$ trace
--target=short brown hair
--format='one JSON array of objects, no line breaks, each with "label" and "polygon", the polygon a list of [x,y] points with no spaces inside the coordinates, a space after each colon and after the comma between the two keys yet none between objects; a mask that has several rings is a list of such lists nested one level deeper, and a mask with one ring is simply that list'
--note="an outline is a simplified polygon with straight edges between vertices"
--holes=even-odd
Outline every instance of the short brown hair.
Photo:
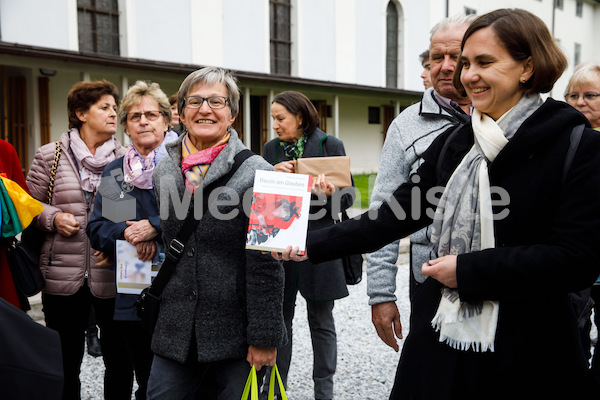
[{"label": "short brown hair", "polygon": [[[473,21],[466,31],[461,44],[461,52],[467,39],[480,29],[491,27],[512,58],[517,61],[524,61],[531,57],[533,68],[533,74],[529,80],[522,85],[525,93],[545,93],[550,91],[555,83],[567,67],[567,60],[564,54],[555,42],[546,25],[540,18],[530,12],[520,9],[499,9],[482,15]],[[465,89],[460,81],[460,77],[463,66],[461,59],[459,59],[453,78],[453,83],[459,93],[466,97]]]},{"label": "short brown hair", "polygon": [[117,87],[112,83],[106,80],[102,80],[100,81],[82,81],[75,84],[69,91],[67,100],[68,106],[69,129],[75,128],[80,129],[83,123],[77,116],[77,112],[85,112],[89,110],[92,105],[99,101],[102,96],[107,95],[111,95],[115,100],[115,102],[118,106],[119,100],[119,95]]},{"label": "short brown hair", "polygon": [[170,106],[176,105],[177,103],[177,92],[173,94],[168,98]]},{"label": "short brown hair", "polygon": [[299,128],[308,135],[312,134],[315,129],[319,126],[319,117],[316,109],[312,102],[302,93],[295,91],[285,91],[275,96],[272,103],[278,103],[285,107],[289,112],[295,116],[300,115],[302,120],[302,122]]}]

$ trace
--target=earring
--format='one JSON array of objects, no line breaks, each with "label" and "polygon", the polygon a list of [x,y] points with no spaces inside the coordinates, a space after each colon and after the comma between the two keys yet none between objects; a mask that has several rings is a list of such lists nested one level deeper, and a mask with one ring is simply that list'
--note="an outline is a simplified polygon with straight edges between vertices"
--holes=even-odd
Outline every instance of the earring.
[{"label": "earring", "polygon": [[523,78],[521,81],[522,84],[525,84],[526,82],[527,81]]}]

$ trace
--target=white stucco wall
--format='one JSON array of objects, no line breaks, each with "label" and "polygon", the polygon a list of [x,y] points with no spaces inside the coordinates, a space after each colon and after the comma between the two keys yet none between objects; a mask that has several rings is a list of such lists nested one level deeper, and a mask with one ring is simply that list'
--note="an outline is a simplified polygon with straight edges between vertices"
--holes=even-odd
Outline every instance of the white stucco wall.
[{"label": "white stucco wall", "polygon": [[334,22],[335,9],[333,1],[311,0],[302,0],[296,9],[297,15],[297,74],[303,78],[330,81],[336,80],[336,54],[335,50],[336,38],[336,32]]},{"label": "white stucco wall", "polygon": [[[143,1],[133,1],[133,8],[125,11],[128,22],[134,20],[135,27],[134,31],[135,37],[133,44],[136,48],[128,54],[131,57],[187,64],[192,63],[191,42],[193,38],[190,33],[192,22],[188,13],[181,10],[188,10],[190,6],[190,0],[171,0],[167,3],[161,0],[145,0]],[[209,26],[205,26],[203,40],[209,33],[212,41],[213,36]],[[132,12],[135,17],[131,18]]]},{"label": "white stucco wall", "polygon": [[[424,1],[418,1],[404,0],[399,2],[402,9],[403,21],[403,51],[401,59],[404,66],[403,82],[400,87],[409,90],[419,91],[424,90],[421,77],[422,67],[419,56],[423,51],[429,48],[430,29],[444,16],[428,20],[427,17],[431,11],[430,2]],[[443,8],[436,5],[436,9]]]},{"label": "white stucco wall", "polygon": [[43,1],[29,0],[0,0],[0,24],[2,41],[37,46],[60,49],[69,49],[69,30],[67,6],[70,0]]},{"label": "white stucco wall", "polygon": [[[233,0],[223,0],[222,10],[223,22],[222,27],[223,47],[223,64],[229,68],[262,73],[270,73],[270,66],[266,61],[265,53],[269,53],[269,36],[265,36],[264,26],[269,25],[268,16],[268,1],[262,0],[243,1]],[[204,38],[203,42],[211,36]]]}]

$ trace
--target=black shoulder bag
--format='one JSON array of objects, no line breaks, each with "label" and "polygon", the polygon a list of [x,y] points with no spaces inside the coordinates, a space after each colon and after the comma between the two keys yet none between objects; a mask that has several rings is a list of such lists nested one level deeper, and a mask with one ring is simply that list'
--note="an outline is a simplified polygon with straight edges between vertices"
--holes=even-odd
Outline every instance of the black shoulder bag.
[{"label": "black shoulder bag", "polygon": [[[174,239],[170,241],[165,255],[165,259],[151,285],[143,290],[136,302],[137,313],[141,320],[141,324],[148,332],[153,333],[158,318],[161,296],[164,289],[174,272],[175,268],[183,253],[185,248],[185,244],[192,233],[200,221],[194,218],[193,201],[192,201],[186,218],[182,227]],[[246,148],[234,156],[234,163],[230,171],[225,175],[205,188],[203,194],[203,216],[207,213],[208,207],[208,199],[212,190],[226,183],[243,163],[248,158],[255,154]]]},{"label": "black shoulder bag", "polygon": [[[44,278],[40,268],[39,262],[42,246],[46,237],[46,232],[34,227],[32,222],[22,233],[20,241],[15,240],[8,247],[6,256],[11,272],[15,286],[18,292],[27,297],[33,296],[41,291],[45,284]],[[53,165],[52,165],[46,201],[46,203],[51,204],[53,195],[55,177],[57,168],[61,153],[61,146],[59,140],[56,144]]]}]

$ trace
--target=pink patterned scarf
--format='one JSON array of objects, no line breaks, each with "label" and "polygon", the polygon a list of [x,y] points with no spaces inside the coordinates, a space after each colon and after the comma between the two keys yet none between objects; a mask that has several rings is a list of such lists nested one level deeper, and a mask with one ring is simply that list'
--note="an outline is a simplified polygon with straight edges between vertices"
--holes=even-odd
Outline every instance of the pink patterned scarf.
[{"label": "pink patterned scarf", "polygon": [[90,192],[95,193],[101,179],[101,175],[105,166],[115,159],[116,140],[113,136],[97,148],[93,156],[85,143],[81,138],[78,129],[74,128],[70,131],[70,147],[79,166],[80,172],[80,176],[83,190]]},{"label": "pink patterned scarf", "polygon": [[177,139],[177,134],[173,131],[167,131],[161,144],[153,150],[144,158],[140,154],[132,142],[129,146],[123,160],[123,169],[125,182],[131,183],[136,187],[140,189],[153,189],[152,174],[154,168],[166,154],[165,144]]},{"label": "pink patterned scarf", "polygon": [[227,144],[231,135],[228,131],[225,136],[214,146],[203,150],[199,150],[195,147],[187,134],[182,141],[182,163],[181,168],[182,172],[185,176],[185,181],[186,189],[193,193],[196,188],[200,187],[201,182],[205,175],[210,165]]}]

